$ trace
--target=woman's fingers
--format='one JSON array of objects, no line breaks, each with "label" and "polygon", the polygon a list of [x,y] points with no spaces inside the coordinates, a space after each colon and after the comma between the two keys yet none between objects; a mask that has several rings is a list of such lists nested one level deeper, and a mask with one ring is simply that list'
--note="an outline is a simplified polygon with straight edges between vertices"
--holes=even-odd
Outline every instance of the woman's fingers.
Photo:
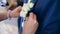
[{"label": "woman's fingers", "polygon": [[22,7],[20,6],[16,8],[12,11],[14,11],[17,12],[15,11],[20,12],[22,9]]},{"label": "woman's fingers", "polygon": [[34,16],[34,20],[37,20],[36,17],[35,13]]},{"label": "woman's fingers", "polygon": [[10,12],[10,17],[19,17],[20,16],[20,12],[22,8],[21,6],[20,6],[16,8]]},{"label": "woman's fingers", "polygon": [[29,16],[29,19],[34,19],[34,14],[31,12]]},{"label": "woman's fingers", "polygon": [[29,16],[29,19],[32,20],[37,21],[36,16],[35,14],[31,12]]}]

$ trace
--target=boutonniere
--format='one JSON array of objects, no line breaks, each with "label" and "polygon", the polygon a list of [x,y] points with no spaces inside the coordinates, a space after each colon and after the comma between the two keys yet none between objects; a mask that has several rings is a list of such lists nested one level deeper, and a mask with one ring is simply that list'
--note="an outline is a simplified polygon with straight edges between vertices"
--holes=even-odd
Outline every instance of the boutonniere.
[{"label": "boutonniere", "polygon": [[26,17],[26,15],[28,12],[29,11],[30,11],[32,7],[33,9],[34,4],[33,0],[28,0],[28,2],[23,4],[23,5],[22,9],[20,13],[20,17]]}]

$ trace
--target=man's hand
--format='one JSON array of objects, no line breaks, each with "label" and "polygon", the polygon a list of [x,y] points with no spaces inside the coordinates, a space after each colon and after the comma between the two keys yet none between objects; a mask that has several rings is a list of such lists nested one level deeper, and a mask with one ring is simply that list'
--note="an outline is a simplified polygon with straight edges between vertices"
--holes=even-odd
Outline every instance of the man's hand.
[{"label": "man's hand", "polygon": [[8,2],[9,6],[7,8],[11,10],[12,10],[17,7],[17,0],[5,0]]},{"label": "man's hand", "polygon": [[36,19],[36,15],[32,13],[31,12],[28,18],[27,18],[24,24],[23,30],[23,34],[35,34],[35,30],[36,31],[38,27],[38,23]]},{"label": "man's hand", "polygon": [[16,8],[10,12],[10,17],[19,17],[20,16],[20,12],[22,8],[21,6],[20,6]]},{"label": "man's hand", "polygon": [[15,9],[17,6],[17,2],[12,2],[12,4],[11,2],[7,8],[11,10]]}]

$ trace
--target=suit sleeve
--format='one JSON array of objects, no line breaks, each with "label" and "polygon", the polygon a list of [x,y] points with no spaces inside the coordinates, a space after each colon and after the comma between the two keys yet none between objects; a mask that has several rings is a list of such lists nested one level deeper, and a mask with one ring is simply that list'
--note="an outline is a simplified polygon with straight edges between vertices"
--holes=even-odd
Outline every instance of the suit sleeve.
[{"label": "suit sleeve", "polygon": [[[59,2],[60,4],[59,0],[55,1],[56,0],[51,0],[50,3],[49,1],[47,5],[46,3],[45,10],[43,11],[47,11],[46,15],[44,19],[43,24],[44,24],[42,30],[42,34],[60,34],[60,6]],[[48,9],[47,10],[47,8],[48,8]]]}]

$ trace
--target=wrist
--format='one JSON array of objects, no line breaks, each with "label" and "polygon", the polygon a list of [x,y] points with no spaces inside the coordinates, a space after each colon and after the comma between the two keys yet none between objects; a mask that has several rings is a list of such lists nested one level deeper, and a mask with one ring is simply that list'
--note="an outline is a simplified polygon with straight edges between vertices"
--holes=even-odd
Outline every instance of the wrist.
[{"label": "wrist", "polygon": [[3,12],[5,13],[0,13],[0,21],[7,19],[7,12]]},{"label": "wrist", "polygon": [[11,13],[10,9],[7,13],[7,18],[11,18],[10,13]]}]

